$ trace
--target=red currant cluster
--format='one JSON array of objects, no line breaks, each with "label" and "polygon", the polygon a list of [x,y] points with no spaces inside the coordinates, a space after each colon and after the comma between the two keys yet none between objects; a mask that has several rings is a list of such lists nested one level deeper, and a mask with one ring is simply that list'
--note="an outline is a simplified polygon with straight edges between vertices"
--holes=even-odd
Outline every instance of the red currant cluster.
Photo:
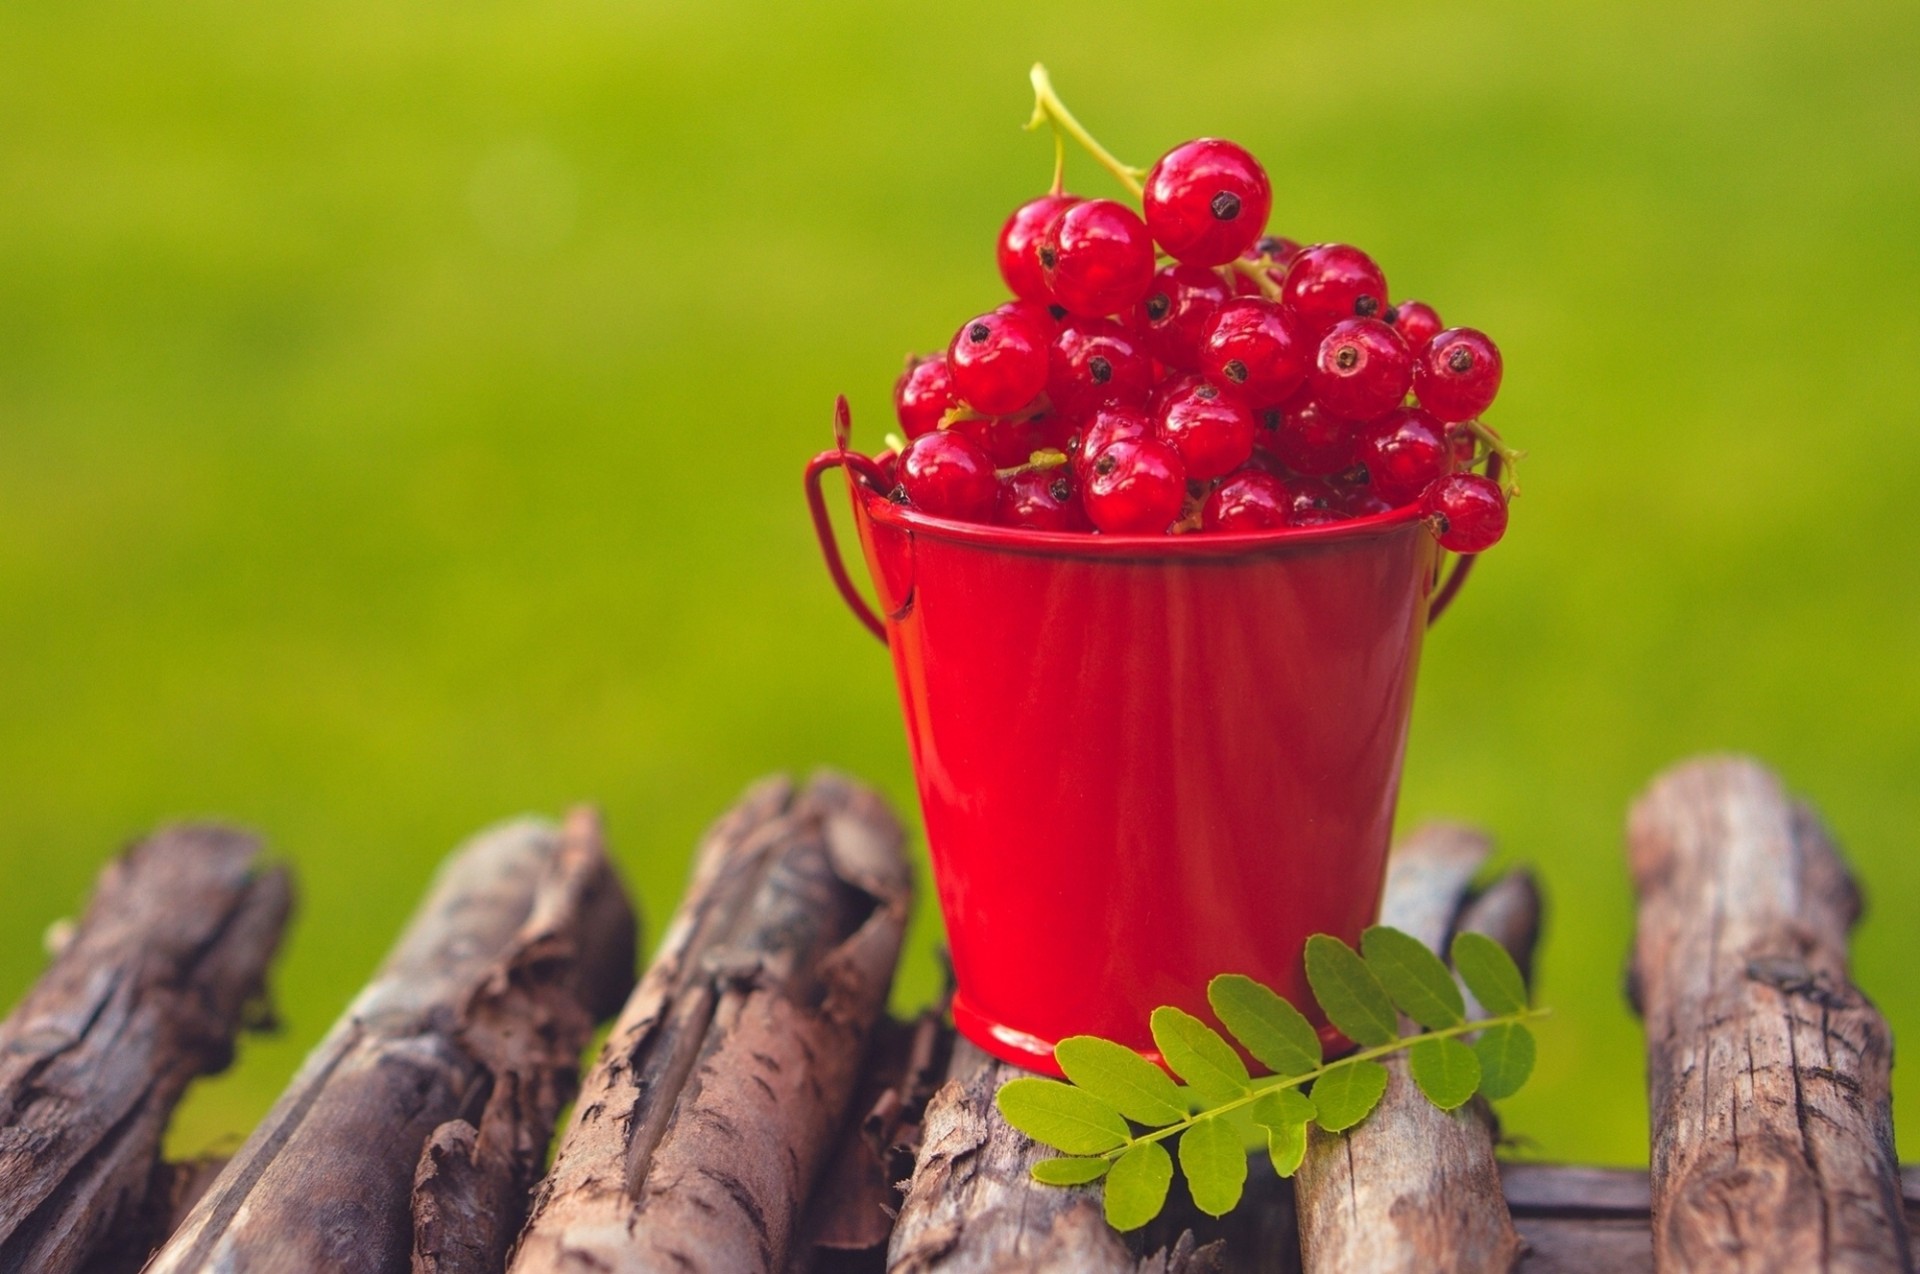
[{"label": "red currant cluster", "polygon": [[[1232,142],[1203,138],[1178,145],[1145,172],[1120,164],[1079,126],[1035,68],[1036,114],[1056,128],[1054,191],[1019,206],[999,232],[998,267],[1014,298],[962,324],[943,353],[913,359],[894,389],[901,437],[876,461],[893,498],[936,516],[1044,530],[1143,534],[1252,531],[1320,525],[1389,512],[1415,501],[1445,548],[1470,553],[1490,547],[1505,531],[1508,492],[1497,479],[1514,454],[1479,419],[1499,389],[1503,364],[1493,341],[1471,327],[1444,328],[1434,308],[1415,300],[1391,301],[1382,270],[1361,249],[1341,244],[1302,245],[1268,233],[1270,178],[1250,153]],[[1062,193],[1064,139],[1079,140],[1140,199],[1141,208]]]}]

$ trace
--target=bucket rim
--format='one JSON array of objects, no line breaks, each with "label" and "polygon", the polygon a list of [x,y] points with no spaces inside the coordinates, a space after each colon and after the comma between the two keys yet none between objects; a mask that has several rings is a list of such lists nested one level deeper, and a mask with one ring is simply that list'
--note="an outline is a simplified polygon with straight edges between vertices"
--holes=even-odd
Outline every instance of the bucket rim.
[{"label": "bucket rim", "polygon": [[968,522],[932,515],[892,501],[864,484],[850,468],[846,475],[866,515],[878,523],[912,533],[976,546],[1061,556],[1094,558],[1111,557],[1220,558],[1380,537],[1421,524],[1418,504],[1407,504],[1386,512],[1323,525],[1251,531],[1179,535],[1119,534],[1051,531]]}]

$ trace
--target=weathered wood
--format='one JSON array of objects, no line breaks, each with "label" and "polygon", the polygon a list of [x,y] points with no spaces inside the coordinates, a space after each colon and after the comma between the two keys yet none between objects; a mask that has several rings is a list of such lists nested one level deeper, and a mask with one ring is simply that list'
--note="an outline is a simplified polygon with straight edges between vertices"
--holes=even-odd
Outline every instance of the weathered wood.
[{"label": "weathered wood", "polygon": [[145,1222],[162,1133],[173,1108],[192,1078],[225,1068],[251,1003],[257,1002],[291,907],[291,884],[284,868],[260,866],[258,842],[239,832],[210,825],[166,828],[125,852],[103,871],[85,915],[44,975],[0,1027],[0,1270],[68,1274],[104,1242],[118,1245]]},{"label": "weathered wood", "polygon": [[[569,1090],[565,1053],[579,1054],[592,1022],[614,1009],[632,981],[634,914],[589,818],[579,816],[564,835],[547,823],[523,819],[473,839],[443,866],[428,896],[376,976],[308,1058],[288,1089],[149,1266],[155,1274],[196,1272],[394,1274],[407,1270],[414,1246],[411,1198],[423,1147],[441,1126],[457,1119],[479,1120],[478,1176],[490,1178],[503,1157],[515,1173],[545,1145],[535,1118]],[[478,1233],[462,1223],[454,1187],[442,1191],[425,1181],[430,1237],[462,1242]]]},{"label": "weathered wood", "polygon": [[799,1214],[840,1129],[873,1025],[884,1005],[907,919],[911,887],[900,825],[877,796],[838,777],[822,775],[797,794],[784,780],[759,785],[707,835],[689,889],[651,967],[622,1014],[589,1077],[514,1257],[515,1274],[688,1270],[779,1271],[789,1258]]},{"label": "weathered wood", "polygon": [[[1402,1055],[1386,1060],[1390,1082],[1378,1107],[1365,1122],[1345,1134],[1327,1134],[1314,1127],[1295,1187],[1303,1269],[1313,1274],[1381,1274],[1394,1271],[1509,1271],[1522,1250],[1501,1192],[1489,1115],[1479,1099],[1451,1113],[1437,1109],[1417,1091]],[[1381,919],[1444,953],[1471,880],[1491,849],[1482,834],[1456,825],[1424,826],[1396,849],[1390,861]],[[1509,886],[1482,910],[1481,926],[1493,915],[1507,931],[1494,936],[1530,944],[1536,928],[1525,903],[1538,896],[1525,886]]]},{"label": "weathered wood", "polygon": [[1790,798],[1773,774],[1749,759],[1708,758],[1683,764],[1656,779],[1629,815],[1628,852],[1639,903],[1632,981],[1646,1024],[1651,1115],[1654,1250],[1661,1268],[1703,1271],[1906,1271],[1911,1257],[1901,1206],[1890,1120],[1891,1035],[1879,1013],[1848,979],[1847,938],[1861,906],[1856,886],[1813,813]]}]

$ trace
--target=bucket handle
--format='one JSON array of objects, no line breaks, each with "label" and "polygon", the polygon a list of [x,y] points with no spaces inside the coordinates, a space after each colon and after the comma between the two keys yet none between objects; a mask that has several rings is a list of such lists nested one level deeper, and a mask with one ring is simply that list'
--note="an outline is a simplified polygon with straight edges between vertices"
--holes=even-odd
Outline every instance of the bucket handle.
[{"label": "bucket handle", "polygon": [[831,576],[843,599],[856,616],[884,645],[887,639],[884,625],[860,593],[846,570],[825,501],[820,481],[828,469],[844,466],[873,482],[878,483],[878,473],[866,458],[843,448],[818,453],[808,464],[805,474],[806,492],[815,532]]}]

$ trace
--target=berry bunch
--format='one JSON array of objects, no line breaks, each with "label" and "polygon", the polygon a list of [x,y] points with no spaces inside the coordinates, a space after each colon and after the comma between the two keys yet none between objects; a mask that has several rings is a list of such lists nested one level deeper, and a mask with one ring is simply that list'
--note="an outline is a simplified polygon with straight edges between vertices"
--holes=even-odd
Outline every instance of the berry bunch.
[{"label": "berry bunch", "polygon": [[[1013,298],[961,324],[944,351],[912,359],[893,392],[901,432],[876,462],[893,498],[935,516],[1050,531],[1136,534],[1244,532],[1315,526],[1386,513],[1414,503],[1444,548],[1474,554],[1504,533],[1510,487],[1499,480],[1516,456],[1480,418],[1500,389],[1502,359],[1492,340],[1472,327],[1447,328],[1426,302],[1391,298],[1383,271],[1363,250],[1343,244],[1304,245],[1267,232],[1273,193],[1267,172],[1248,151],[1229,141],[1205,138],[1179,144],[1145,172],[1119,163],[1073,119],[1036,66],[1034,122],[1053,125],[1057,156],[1052,190],[1017,207],[999,232],[996,260]],[[1063,192],[1066,139],[1078,141],[1138,199],[1140,208]]]}]

